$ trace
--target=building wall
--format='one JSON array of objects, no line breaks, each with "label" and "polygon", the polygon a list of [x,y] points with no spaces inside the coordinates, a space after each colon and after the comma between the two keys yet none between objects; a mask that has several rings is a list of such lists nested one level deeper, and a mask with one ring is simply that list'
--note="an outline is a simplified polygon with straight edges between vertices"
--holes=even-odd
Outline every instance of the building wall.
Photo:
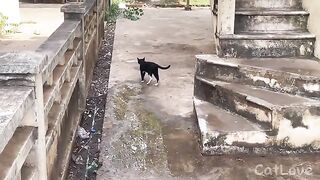
[{"label": "building wall", "polygon": [[315,54],[315,55],[319,60],[320,58],[320,1],[318,0],[302,0],[303,2],[303,8],[310,13],[310,15],[308,23],[308,29],[311,33],[316,35]]}]

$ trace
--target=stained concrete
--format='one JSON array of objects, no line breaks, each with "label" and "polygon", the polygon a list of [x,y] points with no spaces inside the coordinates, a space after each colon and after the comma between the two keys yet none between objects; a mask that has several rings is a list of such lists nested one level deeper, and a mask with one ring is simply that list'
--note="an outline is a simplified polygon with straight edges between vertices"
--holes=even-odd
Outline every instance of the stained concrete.
[{"label": "stained concrete", "polygon": [[[255,156],[205,156],[201,155],[198,141],[199,137],[193,112],[192,100],[195,59],[194,55],[204,53],[214,53],[212,38],[213,33],[209,9],[195,9],[191,11],[184,11],[180,9],[145,9],[145,15],[139,21],[119,20],[117,23],[107,102],[105,119],[102,136],[100,161],[104,164],[98,171],[97,179],[103,180],[110,179],[125,179],[129,180],[152,179],[209,179],[293,179],[320,179],[320,155],[291,156],[269,156],[265,157]],[[164,66],[170,64],[170,69],[160,71],[160,83],[158,87],[141,83],[136,57],[145,57]],[[291,167],[303,171],[302,175],[286,175]],[[310,168],[312,175],[305,175]]]}]

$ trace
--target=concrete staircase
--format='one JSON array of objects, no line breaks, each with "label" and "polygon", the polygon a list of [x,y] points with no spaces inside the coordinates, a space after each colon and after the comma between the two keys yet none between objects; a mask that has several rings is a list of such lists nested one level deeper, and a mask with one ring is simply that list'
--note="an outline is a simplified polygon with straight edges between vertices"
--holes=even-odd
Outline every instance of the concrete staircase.
[{"label": "concrete staircase", "polygon": [[[315,36],[309,33],[307,29],[307,24],[309,13],[302,9],[302,4],[300,0],[235,0],[235,7],[234,34],[216,33],[218,55],[197,55],[196,71],[194,84],[194,107],[201,135],[201,145],[203,153],[211,155],[218,154],[226,154],[249,153],[259,154],[278,153],[282,154],[316,152],[320,151],[320,95],[320,65],[313,55],[315,40]],[[217,4],[211,7],[219,7]]]}]

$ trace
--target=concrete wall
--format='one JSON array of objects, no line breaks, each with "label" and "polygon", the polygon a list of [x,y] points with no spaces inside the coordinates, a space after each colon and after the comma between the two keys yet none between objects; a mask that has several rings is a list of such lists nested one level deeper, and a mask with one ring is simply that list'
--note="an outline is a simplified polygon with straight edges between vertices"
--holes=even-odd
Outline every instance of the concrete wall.
[{"label": "concrete wall", "polygon": [[320,59],[320,1],[318,0],[302,0],[303,4],[303,8],[310,13],[310,16],[308,22],[308,30],[312,33],[316,35],[316,40],[315,49],[314,53],[316,57]]},{"label": "concrete wall", "polygon": [[[78,124],[81,118],[81,114],[85,107],[85,102],[95,63],[97,59],[99,47],[104,34],[104,14],[106,6],[105,0],[87,0],[84,2],[72,3],[64,5],[61,9],[64,14],[64,21],[47,40],[34,51],[26,52],[5,52],[0,54],[0,98],[3,108],[0,103],[0,112],[6,112],[4,108],[13,103],[9,97],[14,97],[21,100],[21,112],[17,118],[5,118],[9,128],[7,133],[0,125],[0,134],[3,139],[0,139],[0,167],[3,167],[3,153],[9,152],[7,147],[13,144],[10,139],[12,137],[18,126],[33,126],[37,131],[37,139],[31,139],[33,132],[26,131],[24,132],[30,134],[30,138],[25,140],[29,142],[37,142],[21,150],[24,154],[25,159],[21,159],[20,155],[12,154],[12,161],[19,163],[13,164],[8,167],[0,169],[0,177],[7,172],[5,179],[26,179],[31,179],[22,174],[22,165],[32,165],[37,177],[31,178],[44,180],[49,179],[59,180],[64,179],[67,171],[70,155]],[[12,91],[17,89],[17,85],[22,86],[25,88],[21,96],[13,95],[9,95],[1,93],[1,89],[9,87]],[[32,116],[25,109],[26,104],[31,104],[27,107],[35,110],[36,117]],[[35,151],[30,152],[34,158],[30,158],[26,159],[31,147],[35,147]],[[32,99],[23,97],[29,95],[34,88],[34,95]],[[8,174],[6,168],[10,169],[16,174]],[[28,117],[27,121],[23,120],[22,115]],[[0,119],[7,114],[0,113]],[[20,157],[19,161],[13,161],[16,157]],[[11,108],[14,109],[19,105],[12,105]],[[9,117],[16,117],[14,114]],[[5,138],[3,134],[8,134]]]}]

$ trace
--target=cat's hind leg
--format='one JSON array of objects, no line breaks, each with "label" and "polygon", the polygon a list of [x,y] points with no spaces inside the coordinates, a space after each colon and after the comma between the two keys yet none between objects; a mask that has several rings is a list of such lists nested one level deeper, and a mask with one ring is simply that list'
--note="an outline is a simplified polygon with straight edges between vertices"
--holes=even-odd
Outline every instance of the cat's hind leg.
[{"label": "cat's hind leg", "polygon": [[159,77],[158,70],[157,70],[154,75],[157,81],[158,82],[154,85],[157,86],[158,86],[159,82]]},{"label": "cat's hind leg", "polygon": [[147,83],[148,86],[151,82],[153,78],[152,79],[152,75],[149,75],[150,78],[148,82]]}]

